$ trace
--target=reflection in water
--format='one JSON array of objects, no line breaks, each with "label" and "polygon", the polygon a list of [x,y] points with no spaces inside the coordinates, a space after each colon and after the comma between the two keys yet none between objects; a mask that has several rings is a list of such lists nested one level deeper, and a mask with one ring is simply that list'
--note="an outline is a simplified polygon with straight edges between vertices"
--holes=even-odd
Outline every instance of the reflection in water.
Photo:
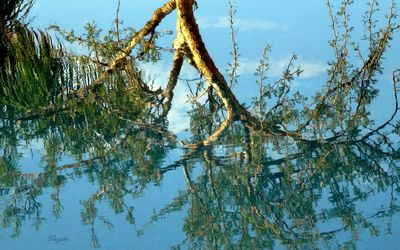
[{"label": "reflection in water", "polygon": [[[160,126],[152,125],[149,116],[144,112],[131,113],[117,109],[121,107],[134,110],[130,101],[108,96],[106,101],[81,103],[71,111],[66,111],[46,117],[28,119],[14,118],[3,119],[1,133],[3,154],[1,160],[0,175],[2,207],[1,220],[2,227],[12,228],[14,237],[18,237],[26,223],[33,223],[38,230],[46,220],[42,214],[41,196],[50,190],[52,207],[54,217],[61,217],[64,211],[59,195],[65,185],[85,177],[99,189],[81,203],[81,222],[91,228],[93,245],[97,246],[101,240],[96,238],[95,223],[103,223],[112,229],[113,223],[96,213],[106,200],[115,213],[124,215],[128,223],[135,224],[134,207],[125,201],[143,196],[148,186],[161,184],[165,173],[182,167],[188,190],[179,193],[172,202],[154,214],[143,230],[172,213],[187,210],[183,229],[188,238],[181,244],[195,248],[210,248],[217,245],[226,248],[266,248],[279,244],[294,248],[329,246],[355,246],[359,234],[368,231],[373,235],[389,234],[392,229],[392,219],[399,212],[398,197],[400,174],[398,167],[400,154],[397,139],[378,132],[359,138],[356,126],[353,134],[338,137],[333,140],[295,140],[285,137],[266,136],[260,133],[252,132],[238,124],[229,129],[217,145],[189,150],[178,160],[170,164],[166,164],[169,151],[177,147],[175,137]],[[24,170],[26,166],[21,166],[21,144],[39,140],[43,142],[44,152],[39,166],[31,173]],[[373,210],[367,206],[377,198],[383,206]],[[350,239],[343,243],[335,237],[347,234]],[[210,129],[193,122],[193,130]],[[71,163],[59,164],[67,156],[71,158]],[[379,198],[388,195],[388,200]],[[382,226],[382,220],[388,224]]]},{"label": "reflection in water", "polygon": [[[182,214],[184,238],[175,246],[195,249],[226,248],[262,249],[283,246],[292,249],[356,247],[367,233],[373,236],[391,235],[398,229],[393,222],[399,215],[399,128],[396,118],[398,110],[397,85],[399,81],[399,71],[393,72],[394,105],[392,114],[388,120],[376,125],[370,116],[368,108],[378,94],[375,84],[378,79],[383,55],[395,30],[390,16],[387,26],[374,34],[370,18],[366,22],[369,38],[368,60],[364,60],[358,47],[350,42],[347,8],[343,8],[343,13],[337,17],[330,12],[335,38],[332,43],[334,58],[329,67],[326,88],[308,103],[307,98],[298,93],[292,94],[290,84],[302,71],[293,67],[294,55],[280,79],[267,85],[268,57],[269,47],[267,47],[257,70],[259,96],[253,100],[252,114],[261,120],[258,130],[246,123],[232,123],[214,142],[204,147],[201,143],[213,135],[226,115],[222,102],[212,91],[202,91],[204,81],[193,92],[193,108],[190,112],[190,138],[181,142],[169,131],[167,117],[183,60],[182,56],[175,58],[166,90],[151,90],[133,61],[125,62],[122,69],[106,75],[100,62],[89,62],[87,57],[65,59],[62,48],[52,48],[48,38],[23,29],[15,33],[16,51],[1,72],[0,148],[3,152],[0,159],[0,189],[1,225],[13,237],[21,237],[28,232],[31,223],[39,232],[51,218],[62,219],[64,214],[71,213],[80,218],[85,230],[90,232],[92,247],[102,246],[102,238],[97,235],[98,223],[111,230],[118,230],[111,218],[115,215],[126,220],[118,224],[122,229],[136,232],[139,238],[174,214]],[[159,208],[152,205],[145,195],[155,186],[166,192],[162,182],[169,173],[178,173],[183,170],[179,176],[185,180],[186,187],[173,195],[172,201]],[[64,190],[73,187],[81,192],[90,186],[94,191],[69,212],[64,208],[79,198],[71,197],[64,202],[60,197]],[[135,206],[144,198],[149,205],[151,216],[145,223],[137,223],[139,215],[135,214]],[[48,242],[68,242],[70,238],[53,234],[48,235]],[[33,49],[23,51],[18,41],[28,38]],[[349,61],[354,54],[362,59],[359,69],[352,66]],[[21,64],[17,71],[9,70],[13,56]],[[101,45],[102,58],[112,59],[112,55]],[[81,95],[80,90],[93,88],[85,86],[94,81],[94,90]],[[207,103],[201,103],[196,97],[202,94],[208,95]],[[158,61],[160,54],[155,53],[144,59]],[[343,35],[335,28],[341,20],[344,26]],[[105,86],[95,81],[99,75],[105,82]],[[113,214],[99,213],[109,207]],[[262,126],[275,126],[280,130],[270,130]],[[52,216],[45,209],[50,203]],[[34,91],[27,93],[26,86]],[[343,1],[345,7],[351,1]]]},{"label": "reflection in water", "polygon": [[[84,103],[79,103],[71,110],[58,112],[45,117],[9,118],[3,119],[1,133],[3,153],[1,160],[1,193],[6,202],[3,206],[1,219],[3,227],[13,227],[13,236],[17,236],[21,233],[20,229],[23,221],[32,218],[38,229],[45,218],[41,217],[41,205],[38,199],[45,189],[52,189],[53,215],[59,217],[64,208],[58,196],[66,183],[86,175],[90,182],[96,183],[101,189],[90,198],[82,203],[83,208],[81,216],[84,224],[92,224],[96,216],[95,204],[103,197],[108,197],[116,214],[126,210],[128,222],[133,220],[131,208],[125,205],[123,196],[127,194],[139,195],[147,184],[160,182],[158,169],[168,150],[170,142],[174,137],[160,127],[152,126],[147,114],[143,115],[144,109],[129,98],[121,98],[117,95],[109,95],[103,100],[86,98]],[[19,162],[23,156],[20,152],[22,143],[29,145],[33,141],[41,141],[45,152],[38,167],[32,173],[24,171],[25,166],[19,167]],[[73,160],[67,164],[58,164],[67,156]]]}]

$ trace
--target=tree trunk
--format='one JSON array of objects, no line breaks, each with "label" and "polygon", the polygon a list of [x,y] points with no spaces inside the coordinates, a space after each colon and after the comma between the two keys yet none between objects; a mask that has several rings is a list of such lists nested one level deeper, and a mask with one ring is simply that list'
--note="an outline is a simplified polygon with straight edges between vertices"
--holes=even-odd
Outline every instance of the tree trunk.
[{"label": "tree trunk", "polygon": [[219,71],[207,50],[200,34],[199,29],[194,16],[193,9],[193,0],[176,0],[176,4],[178,15],[178,20],[179,30],[184,38],[189,48],[197,68],[221,99],[227,111],[227,115],[226,120],[222,122],[215,132],[203,143],[206,144],[215,141],[218,137],[228,125],[237,120],[244,121],[248,127],[255,129],[260,129],[264,127],[260,120],[254,116],[244,107],[239,102],[231,90],[224,77]]}]

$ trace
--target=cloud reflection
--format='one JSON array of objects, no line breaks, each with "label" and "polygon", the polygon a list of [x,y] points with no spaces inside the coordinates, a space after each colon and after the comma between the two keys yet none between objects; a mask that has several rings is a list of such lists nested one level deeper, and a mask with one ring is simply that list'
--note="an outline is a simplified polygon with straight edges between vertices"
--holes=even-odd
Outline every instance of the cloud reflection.
[{"label": "cloud reflection", "polygon": [[[284,31],[282,32],[288,31],[289,27],[287,25],[278,23],[273,21],[257,19],[245,19],[235,18],[234,23],[234,27],[241,31],[252,31],[256,30],[267,31]],[[216,29],[226,29],[230,27],[230,22],[229,17],[212,17],[208,18],[201,18],[198,20],[199,26],[203,29],[207,29],[211,28]]]}]

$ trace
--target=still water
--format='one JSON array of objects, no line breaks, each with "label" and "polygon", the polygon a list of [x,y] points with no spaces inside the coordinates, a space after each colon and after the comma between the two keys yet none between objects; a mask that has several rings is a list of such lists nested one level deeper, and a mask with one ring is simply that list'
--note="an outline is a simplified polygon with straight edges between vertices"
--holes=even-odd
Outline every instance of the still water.
[{"label": "still water", "polygon": [[[51,112],[30,113],[11,103],[10,99],[2,103],[0,123],[0,249],[238,249],[397,249],[400,244],[400,159],[398,115],[392,111],[397,109],[393,89],[398,79],[391,74],[399,66],[399,39],[395,35],[393,44],[386,52],[382,72],[375,75],[373,89],[366,90],[365,112],[356,117],[340,105],[355,98],[350,95],[358,92],[351,88],[349,99],[334,100],[335,107],[325,106],[318,122],[308,124],[301,139],[252,131],[240,123],[235,123],[224,132],[217,142],[205,147],[190,148],[184,145],[201,141],[211,134],[224,114],[213,115],[202,105],[188,101],[190,80],[199,76],[189,65],[185,65],[169,113],[160,115],[163,107],[151,98],[144,98],[122,87],[126,80],[120,74],[110,79],[117,86],[111,91],[70,102]],[[247,106],[257,103],[257,69],[266,42],[272,44],[268,77],[272,81],[279,80],[294,52],[299,58],[296,62],[304,71],[292,82],[290,93],[301,92],[307,98],[335,79],[330,72],[335,56],[328,42],[332,39],[329,12],[325,3],[302,3],[287,0],[280,3],[269,1],[237,1],[236,28],[240,54],[237,85],[234,91]],[[97,12],[91,11],[94,1],[82,3],[38,0],[31,14],[37,16],[31,26],[44,28],[53,23],[78,30],[89,19],[97,20],[100,26],[113,22],[115,2],[99,0]],[[199,1],[199,8],[196,12],[204,39],[222,71],[232,59],[227,2]],[[158,4],[121,1],[121,18],[136,28],[146,21]],[[165,86],[168,76],[171,54],[164,51],[158,63],[144,62],[138,65],[155,86]],[[290,128],[306,120],[307,112],[297,103],[269,116]],[[353,35],[362,50],[366,50],[362,17],[368,9],[364,3],[351,5],[353,25],[357,28]],[[375,18],[384,26],[387,7],[385,2],[381,5],[382,13]],[[160,28],[174,29],[174,18],[170,17]],[[160,46],[169,46],[173,37],[160,37]],[[76,53],[87,53],[81,46],[66,45]],[[345,59],[358,68],[355,56]]]}]

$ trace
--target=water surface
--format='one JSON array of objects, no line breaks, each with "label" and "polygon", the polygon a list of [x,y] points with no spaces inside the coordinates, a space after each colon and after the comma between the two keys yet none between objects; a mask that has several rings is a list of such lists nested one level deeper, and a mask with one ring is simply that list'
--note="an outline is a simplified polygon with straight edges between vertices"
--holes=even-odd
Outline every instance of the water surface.
[{"label": "water surface", "polygon": [[[183,145],[204,140],[217,125],[202,108],[187,101],[188,89],[184,78],[199,77],[195,70],[185,65],[168,117],[155,116],[157,110],[117,87],[113,94],[88,97],[50,114],[29,116],[3,102],[0,121],[0,217],[2,229],[0,235],[1,249],[170,249],[207,249],[211,248],[232,249],[394,249],[400,244],[399,187],[400,178],[397,115],[386,125],[395,108],[393,93],[392,73],[397,67],[400,50],[397,36],[386,53],[382,73],[375,76],[378,96],[371,95],[371,102],[356,123],[339,130],[350,117],[338,110],[325,116],[326,126],[309,129],[305,140],[254,132],[236,122],[213,145],[194,149]],[[277,3],[270,1],[237,1],[236,25],[240,67],[237,87],[234,91],[242,102],[250,106],[258,88],[255,73],[266,44],[271,43],[269,81],[279,79],[294,52],[298,55],[297,64],[305,71],[292,82],[292,92],[299,91],[309,98],[322,88],[329,77],[329,61],[334,60],[334,53],[328,42],[333,38],[326,3],[306,3],[288,0]],[[32,14],[37,16],[31,26],[43,28],[53,23],[82,32],[83,23],[95,19],[103,28],[113,24],[115,3],[110,1],[54,1],[38,0]],[[227,63],[232,61],[230,36],[227,22],[228,4],[224,1],[200,1],[196,13],[206,44],[222,71],[228,68]],[[129,25],[139,29],[159,3],[148,3],[121,1],[121,18]],[[161,61],[137,65],[158,85],[165,86],[168,76],[171,54],[164,51]],[[352,37],[365,50],[363,15],[368,10],[362,2],[351,6],[351,20],[356,29]],[[159,29],[174,29],[174,13]],[[170,47],[173,37],[169,36],[160,39],[160,46]],[[376,18],[383,25],[387,2],[381,4],[382,13]],[[68,45],[72,51],[84,53],[85,49]],[[360,60],[350,56],[348,62],[357,66]],[[370,128],[375,128],[384,123],[384,128],[372,133]],[[124,82],[117,76],[111,81]]]}]

